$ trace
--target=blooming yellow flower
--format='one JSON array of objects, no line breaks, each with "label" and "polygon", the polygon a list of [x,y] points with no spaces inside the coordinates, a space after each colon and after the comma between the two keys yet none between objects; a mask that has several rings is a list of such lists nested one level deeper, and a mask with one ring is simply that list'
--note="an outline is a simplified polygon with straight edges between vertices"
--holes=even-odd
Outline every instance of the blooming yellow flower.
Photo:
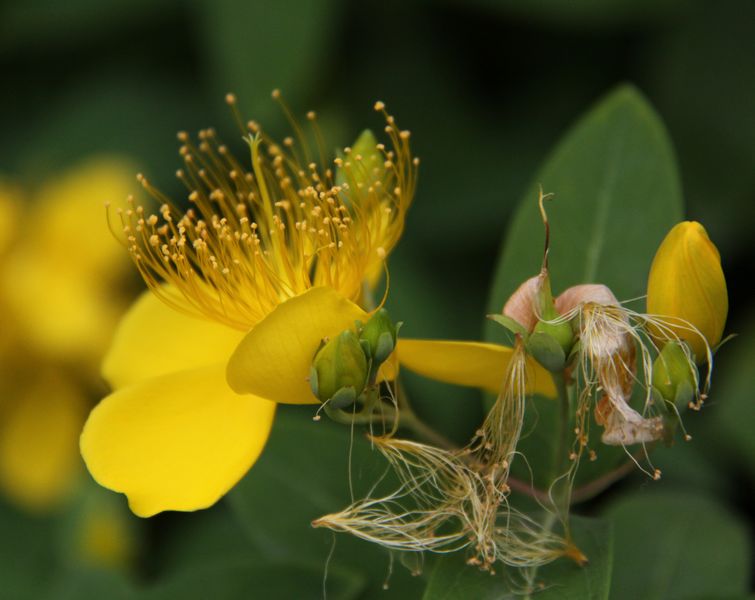
[{"label": "blooming yellow flower", "polygon": [[[378,144],[366,151],[364,142],[330,164],[311,155],[305,144],[288,138],[279,145],[250,122],[251,168],[231,155],[212,130],[201,131],[196,145],[186,134],[179,134],[184,167],[177,175],[188,187],[190,208],[182,213],[140,176],[141,184],[164,202],[157,216],[136,205],[120,214],[124,241],[151,291],[139,299],[120,324],[102,372],[115,390],[92,411],[81,437],[81,452],[91,473],[102,486],[127,494],[133,512],[146,517],[164,510],[194,510],[211,506],[236,483],[259,457],[271,429],[276,403],[316,404],[307,379],[314,354],[323,339],[333,337],[370,316],[364,305],[365,284],[382,265],[403,231],[404,216],[413,198],[418,160],[411,157],[409,132],[398,129],[392,116],[385,114],[391,148]],[[511,349],[488,344],[399,340],[398,354],[404,365],[445,381],[497,390]],[[550,388],[551,382],[545,374],[540,385]]]},{"label": "blooming yellow flower", "polygon": [[109,289],[128,264],[121,253],[114,252],[111,236],[98,234],[103,214],[103,199],[113,194],[125,194],[131,181],[131,167],[121,159],[103,157],[87,160],[29,194],[29,203],[22,203],[22,186],[0,185],[0,308],[3,320],[0,330],[0,488],[5,496],[29,510],[42,511],[56,507],[72,489],[80,472],[77,440],[88,410],[89,401],[82,381],[97,382],[95,368],[109,340],[108,333],[114,326],[123,301]]},{"label": "blooming yellow flower", "polygon": [[674,226],[660,245],[651,266],[647,291],[647,313],[672,318],[668,325],[680,338],[689,344],[698,361],[706,360],[708,347],[713,347],[721,340],[728,310],[728,299],[726,285],[718,251],[701,224],[693,221],[685,221]]}]

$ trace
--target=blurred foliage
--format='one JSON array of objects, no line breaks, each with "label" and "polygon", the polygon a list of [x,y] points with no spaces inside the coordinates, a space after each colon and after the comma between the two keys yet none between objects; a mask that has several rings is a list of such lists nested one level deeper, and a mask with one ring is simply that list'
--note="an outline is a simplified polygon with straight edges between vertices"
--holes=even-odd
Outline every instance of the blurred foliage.
[{"label": "blurred foliage", "polygon": [[[585,245],[595,219],[605,219],[607,255],[591,273],[626,299],[642,295],[651,254],[668,224],[680,217],[680,194],[688,207],[685,217],[702,220],[721,251],[730,291],[729,330],[742,333],[719,352],[712,395],[703,412],[684,419],[694,441],[653,455],[664,476],[657,484],[636,473],[580,509],[601,521],[578,521],[586,536],[613,521],[613,557],[606,537],[595,541],[595,559],[583,572],[567,562],[552,565],[537,578],[570,581],[576,591],[590,576],[595,598],[613,597],[744,598],[751,589],[752,492],[755,488],[752,386],[754,317],[748,298],[753,256],[755,99],[755,7],[747,0],[703,1],[557,0],[389,1],[299,0],[266,3],[231,0],[6,1],[0,7],[1,117],[0,173],[35,187],[50,174],[88,155],[109,151],[129,155],[162,188],[178,197],[176,131],[214,124],[229,141],[239,138],[222,98],[228,89],[237,92],[245,118],[264,120],[274,132],[284,132],[282,115],[268,96],[278,86],[297,115],[316,108],[331,145],[346,145],[366,126],[377,126],[371,103],[382,98],[411,136],[422,162],[419,187],[403,241],[391,260],[391,311],[409,337],[481,338],[485,312],[496,309],[521,280],[537,271],[541,244],[534,209],[534,185],[541,183],[557,197],[549,207],[553,229],[552,263],[557,290],[583,279]],[[127,513],[123,499],[114,497],[138,553],[126,572],[90,565],[73,551],[86,493],[48,516],[29,515],[0,503],[0,598],[238,598],[253,592],[269,598],[319,598],[333,535],[308,528],[313,516],[339,508],[350,498],[344,475],[351,442],[348,431],[299,413],[281,416],[264,457],[225,502],[199,515],[166,515],[143,523]],[[500,597],[497,579],[465,569],[462,556],[427,563],[424,577],[414,578],[396,563],[388,592],[381,591],[390,557],[364,543],[338,536],[328,568],[328,598],[418,598],[424,598]],[[459,442],[473,432],[483,414],[477,393],[410,378],[407,385],[421,415]],[[602,177],[615,169],[607,214],[592,205]],[[573,130],[569,128],[590,106],[623,81],[637,87],[620,90]],[[365,441],[356,435],[352,460],[356,470],[369,463]],[[488,290],[502,240],[504,251],[491,304]],[[566,597],[548,588],[536,597]]]}]

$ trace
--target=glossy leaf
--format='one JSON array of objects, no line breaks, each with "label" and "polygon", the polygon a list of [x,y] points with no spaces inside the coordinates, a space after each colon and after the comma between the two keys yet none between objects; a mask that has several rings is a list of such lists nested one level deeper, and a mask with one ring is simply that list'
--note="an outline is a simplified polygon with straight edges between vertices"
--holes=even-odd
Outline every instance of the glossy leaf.
[{"label": "glossy leaf", "polygon": [[[610,523],[582,518],[573,518],[573,531],[576,544],[591,562],[582,568],[567,559],[561,559],[527,574],[532,584],[530,597],[537,600],[608,600],[613,558],[612,549],[613,545]],[[433,571],[424,594],[423,600],[465,600],[472,598],[483,600],[514,600],[522,597],[524,582],[517,578],[523,574],[511,571],[490,575],[466,564],[462,555],[454,554],[440,560]]]},{"label": "glossy leaf", "polygon": [[711,500],[686,493],[637,494],[621,499],[606,511],[614,525],[615,553],[614,573],[610,599],[678,600],[708,596],[718,598],[745,593],[748,589],[751,546],[744,524],[722,506]]},{"label": "glossy leaf", "polygon": [[[209,598],[216,600],[232,600],[262,596],[266,598],[294,598],[304,600],[320,600],[323,596],[323,568],[319,566],[302,566],[294,564],[266,564],[257,560],[237,559],[217,564],[203,565],[178,574],[137,595],[134,600],[173,600],[177,598],[184,600],[203,600]],[[328,598],[347,600],[358,598],[363,584],[360,578],[345,570],[331,569],[328,575]]]},{"label": "glossy leaf", "polygon": [[[349,478],[349,468],[355,497],[366,493],[384,473],[386,465],[370,447],[361,428],[355,428],[352,441],[349,427],[332,423],[324,416],[318,423],[312,420],[316,407],[290,407],[280,406],[270,440],[262,456],[249,473],[228,496],[230,504],[253,545],[269,559],[279,561],[303,561],[323,565],[332,549],[329,565],[334,568],[348,568],[367,578],[370,593],[381,594],[384,580],[388,577],[390,558],[387,552],[376,546],[344,534],[335,534],[323,529],[313,529],[310,524],[313,519],[345,508],[351,501]],[[393,596],[397,598],[415,598],[420,581],[411,579],[405,569],[396,567],[389,582]]]}]

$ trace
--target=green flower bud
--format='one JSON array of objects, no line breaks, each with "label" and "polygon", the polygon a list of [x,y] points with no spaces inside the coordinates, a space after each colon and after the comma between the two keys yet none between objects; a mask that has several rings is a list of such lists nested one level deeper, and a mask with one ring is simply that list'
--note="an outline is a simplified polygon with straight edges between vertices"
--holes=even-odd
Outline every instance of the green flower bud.
[{"label": "green flower bud", "polygon": [[681,408],[693,400],[696,386],[696,374],[693,370],[695,368],[691,358],[685,353],[680,343],[674,342],[669,342],[663,348],[653,364],[652,386],[660,393],[663,398]]},{"label": "green flower bud", "polygon": [[336,181],[339,185],[345,183],[349,185],[352,191],[351,195],[364,193],[378,182],[382,185],[386,177],[385,157],[378,147],[378,141],[370,130],[366,129],[359,136],[353,144],[348,154],[340,157],[342,162],[338,166],[336,177]]},{"label": "green flower bud", "polygon": [[328,402],[335,408],[341,408],[353,403],[364,390],[367,382],[368,372],[368,361],[358,337],[352,330],[346,330],[324,344],[316,354],[310,372],[310,385],[315,396],[322,402]]},{"label": "green flower bud", "polygon": [[552,294],[549,276],[544,269],[540,277],[541,283],[537,290],[535,298],[539,318],[527,340],[527,349],[542,366],[553,372],[562,371],[565,366],[574,342],[574,335],[571,324],[567,321],[553,322],[558,320],[560,316],[556,308]]},{"label": "green flower bud", "polygon": [[361,330],[360,338],[365,344],[373,363],[373,370],[388,358],[395,348],[397,339],[398,327],[394,324],[386,310],[381,308],[373,314]]}]

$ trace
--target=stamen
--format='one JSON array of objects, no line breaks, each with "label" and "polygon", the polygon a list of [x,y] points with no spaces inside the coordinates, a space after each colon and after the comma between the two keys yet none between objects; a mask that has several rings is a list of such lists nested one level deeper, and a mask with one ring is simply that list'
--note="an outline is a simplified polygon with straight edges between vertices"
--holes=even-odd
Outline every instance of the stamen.
[{"label": "stamen", "polygon": [[[119,236],[149,287],[167,304],[182,311],[203,316],[241,330],[248,330],[281,302],[317,285],[327,285],[355,302],[360,297],[365,276],[377,270],[400,237],[416,183],[416,167],[407,140],[386,113],[392,151],[379,144],[378,152],[392,160],[380,184],[358,189],[346,166],[336,161],[336,167],[345,172],[345,181],[337,184],[334,169],[327,167],[324,157],[319,163],[299,160],[293,151],[297,146],[290,137],[280,145],[263,133],[255,122],[244,124],[233,93],[225,97],[240,128],[251,131],[249,160],[237,160],[213,129],[200,130],[197,143],[185,132],[177,133],[184,166],[175,173],[186,187],[192,209],[184,212],[140,173],[137,181],[162,207],[156,214],[145,214],[145,210],[131,201],[129,210],[118,213],[121,224]],[[301,151],[307,156],[303,133],[276,90],[272,93],[292,123]],[[315,113],[308,114],[322,153],[325,146],[316,123]]]}]

